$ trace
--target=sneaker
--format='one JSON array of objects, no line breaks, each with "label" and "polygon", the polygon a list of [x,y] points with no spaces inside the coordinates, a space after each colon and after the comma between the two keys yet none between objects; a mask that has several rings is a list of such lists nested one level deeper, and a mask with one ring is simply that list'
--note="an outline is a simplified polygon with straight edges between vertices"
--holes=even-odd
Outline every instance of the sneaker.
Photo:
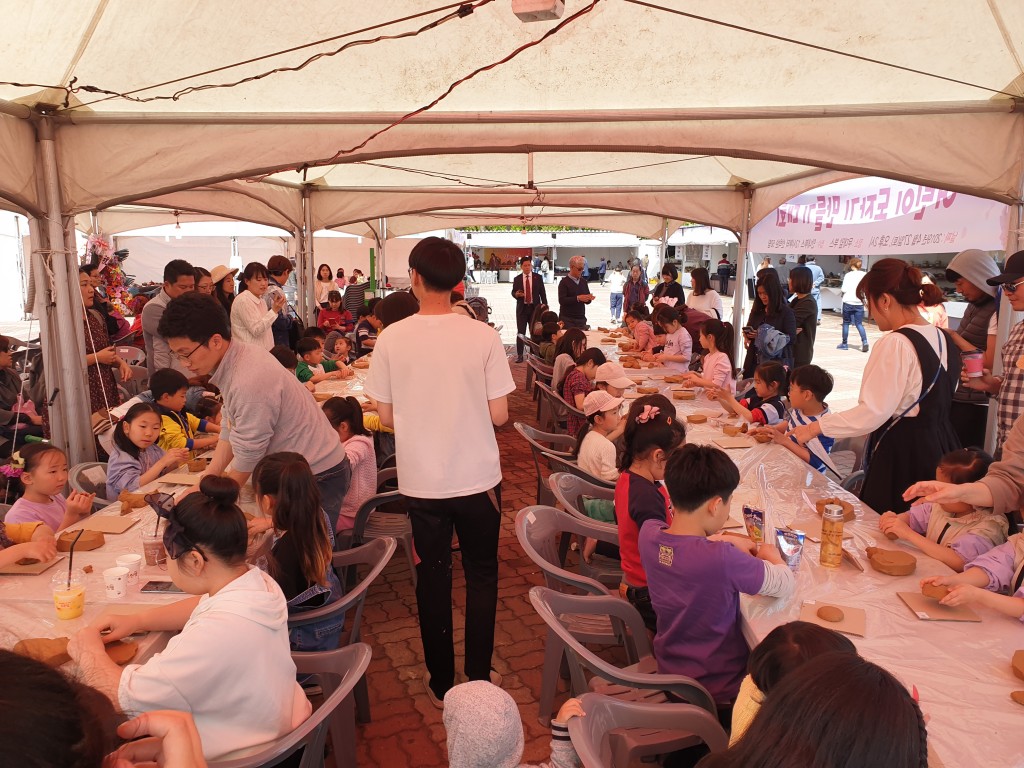
[{"label": "sneaker", "polygon": [[839,350],[848,350],[849,348],[848,344],[846,343],[842,343],[835,347]]},{"label": "sneaker", "polygon": [[869,345],[867,344],[863,344],[860,349],[861,352],[866,353],[869,351]]},{"label": "sneaker", "polygon": [[434,707],[440,710],[443,710],[444,706],[443,700],[439,699],[434,692],[430,685],[430,672],[425,672],[423,679],[425,691],[430,702]]}]

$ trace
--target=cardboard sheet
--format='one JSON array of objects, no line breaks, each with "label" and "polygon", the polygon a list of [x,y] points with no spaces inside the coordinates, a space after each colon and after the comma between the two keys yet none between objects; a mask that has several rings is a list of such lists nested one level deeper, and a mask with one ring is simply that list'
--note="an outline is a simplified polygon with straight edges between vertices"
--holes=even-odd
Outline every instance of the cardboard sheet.
[{"label": "cardboard sheet", "polygon": [[[823,627],[847,634],[851,634],[861,637],[866,637],[866,612],[860,608],[856,608],[829,602],[806,601],[801,607],[799,620],[816,624]],[[833,606],[840,609],[844,614],[843,620],[839,622],[832,622],[824,620],[817,616],[817,610],[825,606]]]},{"label": "cardboard sheet", "polygon": [[754,447],[755,443],[753,439],[745,436],[736,436],[734,437],[724,436],[713,438],[713,442],[719,447],[726,450],[731,449],[746,449]]},{"label": "cardboard sheet", "polygon": [[965,606],[953,607],[942,605],[935,599],[926,597],[919,592],[898,592],[896,593],[918,618],[925,621],[944,621],[981,622],[982,620],[973,610]]},{"label": "cardboard sheet", "polygon": [[64,560],[66,556],[62,555],[58,555],[55,559],[45,563],[40,562],[24,565],[13,564],[0,568],[0,574],[21,575],[37,575],[44,572],[56,564]]},{"label": "cardboard sheet", "polygon": [[171,473],[161,477],[156,481],[160,484],[169,484],[176,485],[191,486],[198,482],[199,478],[199,474],[179,473]]},{"label": "cardboard sheet", "polygon": [[122,534],[138,522],[137,518],[131,515],[124,516],[118,515],[114,516],[108,515],[93,515],[83,521],[79,527],[84,530],[97,531],[107,534]]}]

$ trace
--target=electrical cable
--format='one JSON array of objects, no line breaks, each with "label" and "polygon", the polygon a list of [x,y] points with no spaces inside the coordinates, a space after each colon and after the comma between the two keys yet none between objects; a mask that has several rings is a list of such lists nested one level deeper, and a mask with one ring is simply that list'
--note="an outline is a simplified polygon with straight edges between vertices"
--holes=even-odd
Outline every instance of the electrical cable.
[{"label": "electrical cable", "polygon": [[688,162],[693,160],[708,159],[713,156],[700,155],[702,156],[691,156],[672,160],[608,170],[542,181],[541,184],[551,184],[559,182],[615,173],[661,166],[670,164]]}]

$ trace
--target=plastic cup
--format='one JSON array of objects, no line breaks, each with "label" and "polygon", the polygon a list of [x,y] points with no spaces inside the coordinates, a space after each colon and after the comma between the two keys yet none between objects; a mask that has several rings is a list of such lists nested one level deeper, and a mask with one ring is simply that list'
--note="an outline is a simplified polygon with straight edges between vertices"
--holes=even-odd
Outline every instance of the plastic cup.
[{"label": "plastic cup", "polygon": [[125,597],[127,593],[129,568],[120,566],[104,569],[103,574],[105,589],[105,594],[108,599],[117,599]]},{"label": "plastic cup", "polygon": [[66,572],[57,573],[52,578],[51,583],[55,608],[58,619],[63,620],[69,620],[81,617],[84,611],[85,597],[84,574],[77,568],[72,574],[69,588],[68,583],[68,577]]},{"label": "plastic cup", "polygon": [[145,560],[147,566],[156,566],[166,563],[166,552],[163,543],[163,537],[162,532],[154,534],[147,532],[142,535],[143,548]]},{"label": "plastic cup", "polygon": [[136,587],[139,585],[139,579],[142,560],[142,556],[138,554],[130,554],[119,556],[116,560],[116,565],[128,569],[127,583],[129,588]]},{"label": "plastic cup", "polygon": [[984,356],[982,352],[962,353],[962,359],[966,372],[967,378],[977,378],[983,376]]}]

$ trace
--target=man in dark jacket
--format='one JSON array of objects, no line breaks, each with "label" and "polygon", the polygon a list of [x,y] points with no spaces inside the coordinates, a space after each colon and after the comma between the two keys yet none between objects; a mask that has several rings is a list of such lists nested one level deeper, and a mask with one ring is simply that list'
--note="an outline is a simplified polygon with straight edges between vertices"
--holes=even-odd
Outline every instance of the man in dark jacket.
[{"label": "man in dark jacket", "polygon": [[588,328],[585,307],[595,298],[589,291],[589,286],[583,275],[587,263],[582,255],[572,256],[569,262],[569,272],[559,283],[558,288],[559,310],[559,319],[563,321],[566,328]]},{"label": "man in dark jacket", "polygon": [[[541,304],[547,304],[547,300],[543,280],[533,274],[533,265],[531,257],[523,256],[520,261],[521,274],[514,278],[512,288],[512,294],[516,301],[516,310],[517,332],[520,336],[526,334],[529,329],[529,322],[537,306]],[[523,341],[517,337],[517,362],[523,362]]]}]

